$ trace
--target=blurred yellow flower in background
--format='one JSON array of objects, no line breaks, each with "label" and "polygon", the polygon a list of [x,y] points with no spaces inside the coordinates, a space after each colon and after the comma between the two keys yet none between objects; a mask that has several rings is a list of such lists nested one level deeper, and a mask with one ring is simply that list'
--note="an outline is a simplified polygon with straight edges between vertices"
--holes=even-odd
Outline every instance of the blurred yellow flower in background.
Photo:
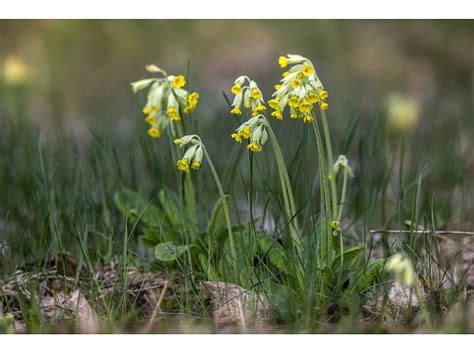
[{"label": "blurred yellow flower in background", "polygon": [[30,82],[32,78],[32,70],[27,64],[21,56],[15,55],[9,55],[3,60],[2,75],[2,81],[8,84],[13,85],[19,85],[26,84]]},{"label": "blurred yellow flower in background", "polygon": [[419,121],[421,114],[421,106],[418,100],[410,96],[398,93],[391,93],[386,97],[387,127],[389,131],[401,133],[413,130]]}]

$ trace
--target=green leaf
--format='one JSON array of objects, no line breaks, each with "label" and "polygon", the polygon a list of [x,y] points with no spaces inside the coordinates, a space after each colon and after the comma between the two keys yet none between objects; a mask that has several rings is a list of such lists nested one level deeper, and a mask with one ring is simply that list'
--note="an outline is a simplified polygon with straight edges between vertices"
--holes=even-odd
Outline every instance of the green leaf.
[{"label": "green leaf", "polygon": [[385,261],[384,259],[377,259],[375,260],[370,260],[367,266],[361,274],[357,278],[357,282],[358,283],[354,284],[358,292],[363,292],[367,290],[371,285],[375,279],[379,276],[383,268]]},{"label": "green leaf", "polygon": [[166,215],[174,226],[176,226],[180,224],[180,212],[177,204],[173,197],[166,191],[162,189],[159,193],[159,197],[160,203],[166,213]]},{"label": "green leaf", "polygon": [[198,257],[199,261],[200,264],[202,269],[206,275],[207,279],[213,281],[218,281],[219,277],[216,270],[210,263],[207,258],[204,254],[200,253]]},{"label": "green leaf", "polygon": [[127,189],[123,189],[114,193],[114,201],[117,207],[124,216],[130,216],[139,217],[141,214],[141,221],[148,226],[160,227],[164,219],[164,214],[158,207],[145,199],[135,192]]},{"label": "green leaf", "polygon": [[[361,247],[357,246],[358,247],[353,247],[345,249],[343,253],[343,269],[345,269],[349,268],[357,257],[363,250],[365,248]],[[338,254],[335,259],[334,264],[335,266],[339,266],[340,264],[341,255],[339,254]]]},{"label": "green leaf", "polygon": [[208,234],[212,235],[216,234],[222,231],[222,229],[226,227],[226,223],[224,209],[224,203],[230,202],[230,198],[227,194],[224,198],[219,198],[216,203],[213,209],[208,225]]},{"label": "green leaf", "polygon": [[156,246],[160,241],[160,237],[159,230],[155,228],[148,228],[143,235],[139,236],[139,239],[145,247],[151,248]]},{"label": "green leaf", "polygon": [[187,245],[181,246],[177,246],[170,242],[164,242],[156,245],[154,253],[156,259],[160,261],[167,262],[175,261],[177,259],[185,252],[191,247]]},{"label": "green leaf", "polygon": [[257,233],[258,244],[263,253],[267,256],[272,264],[278,269],[286,274],[290,274],[290,271],[288,267],[288,263],[286,254],[282,246],[274,239],[263,233]]}]

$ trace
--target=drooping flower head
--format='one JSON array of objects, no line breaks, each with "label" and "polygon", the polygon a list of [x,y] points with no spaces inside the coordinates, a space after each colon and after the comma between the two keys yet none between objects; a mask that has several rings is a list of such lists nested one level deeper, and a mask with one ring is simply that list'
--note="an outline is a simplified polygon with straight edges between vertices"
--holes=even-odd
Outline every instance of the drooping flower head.
[{"label": "drooping flower head", "polygon": [[199,136],[195,135],[187,135],[174,140],[174,144],[178,145],[180,148],[187,147],[186,151],[181,159],[177,161],[177,166],[178,170],[186,173],[190,173],[190,168],[195,169],[199,169],[201,166],[204,152],[203,150],[204,148],[201,140]]},{"label": "drooping flower head", "polygon": [[234,85],[232,86],[231,91],[235,96],[232,105],[231,113],[238,115],[242,114],[242,104],[246,109],[250,109],[252,113],[252,116],[256,116],[260,114],[266,110],[266,108],[262,93],[255,81],[251,80],[246,76],[240,76],[234,81]]},{"label": "drooping flower head", "polygon": [[256,82],[245,76],[240,76],[234,81],[234,85],[230,91],[236,95],[232,104],[232,108],[231,113],[236,114],[241,114],[242,103],[244,108],[251,110],[252,117],[237,128],[235,132],[231,136],[236,142],[241,143],[247,140],[247,148],[253,152],[261,152],[263,146],[266,142],[268,138],[266,127],[268,123],[267,119],[263,113],[265,112],[266,108],[263,95]]},{"label": "drooping flower head", "polygon": [[284,110],[288,106],[291,119],[301,119],[305,122],[310,122],[314,119],[313,114],[313,107],[318,103],[320,110],[326,110],[329,106],[326,100],[328,97],[328,93],[324,88],[316,73],[314,66],[311,61],[303,56],[289,54],[286,56],[280,56],[278,61],[281,68],[289,68],[283,73],[283,77],[280,81],[281,83],[275,86],[275,91],[272,96],[273,98],[267,102],[274,111],[270,114],[277,119],[282,119]]},{"label": "drooping flower head", "polygon": [[257,152],[261,152],[263,147],[266,142],[268,138],[268,134],[266,128],[268,121],[264,115],[260,114],[251,118],[238,127],[235,131],[231,136],[236,142],[241,143],[245,140],[248,144],[247,143],[247,147],[250,151]]},{"label": "drooping flower head", "polygon": [[196,109],[199,98],[199,94],[195,92],[190,93],[183,88],[187,82],[183,75],[173,76],[175,75],[169,75],[163,70],[154,65],[147,65],[146,69],[148,72],[161,75],[161,77],[143,79],[135,82],[131,83],[132,89],[135,93],[148,88],[147,99],[143,112],[146,116],[145,120],[149,125],[148,133],[152,138],[156,138],[160,137],[170,124],[181,121],[181,112],[188,114]]}]

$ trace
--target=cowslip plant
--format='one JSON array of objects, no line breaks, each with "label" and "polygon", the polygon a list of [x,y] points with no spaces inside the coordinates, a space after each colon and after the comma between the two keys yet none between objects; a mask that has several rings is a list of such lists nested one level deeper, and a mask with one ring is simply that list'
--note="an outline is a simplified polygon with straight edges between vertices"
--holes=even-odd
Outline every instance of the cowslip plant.
[{"label": "cowslip plant", "polygon": [[177,134],[180,134],[178,125],[171,124],[181,122],[181,112],[188,114],[196,109],[199,98],[199,94],[195,92],[190,93],[183,88],[186,83],[185,75],[167,75],[166,72],[155,65],[147,65],[146,69],[149,73],[160,74],[162,77],[144,79],[131,83],[132,90],[136,93],[149,87],[146,104],[143,109],[143,112],[146,116],[145,120],[149,125],[148,134],[153,138],[160,138],[169,125],[173,132],[177,129]]},{"label": "cowslip plant", "polygon": [[[148,88],[146,103],[142,110],[145,116],[145,120],[149,127],[147,131],[148,135],[152,138],[160,138],[169,127],[173,137],[184,136],[184,128],[182,124],[182,114],[188,114],[192,112],[196,109],[199,99],[199,93],[195,92],[190,92],[185,89],[186,79],[184,75],[168,75],[166,71],[153,64],[145,66],[146,71],[157,76],[153,78],[147,78],[131,83],[132,90],[136,93]],[[196,223],[196,204],[194,188],[190,177],[185,177],[185,196],[188,216],[193,223]],[[179,158],[179,149],[176,152]]]},{"label": "cowslip plant", "polygon": [[[266,102],[257,83],[246,76],[238,76],[230,90],[235,95],[231,104],[231,114],[247,117],[230,136],[236,143],[245,144],[250,154],[251,169],[254,154],[259,154],[270,140],[276,161],[288,230],[290,248],[286,249],[271,237],[253,229],[246,233],[241,225],[232,227],[227,196],[208,152],[200,136],[193,134],[185,134],[181,120],[183,115],[195,109],[199,95],[185,90],[185,79],[183,75],[172,76],[155,66],[148,66],[147,71],[162,75],[158,78],[140,80],[131,85],[136,92],[150,87],[143,112],[147,115],[146,120],[151,127],[160,131],[160,135],[169,128],[172,134],[176,153],[176,167],[192,187],[191,176],[200,169],[204,163],[209,166],[220,196],[214,212],[208,224],[207,235],[197,259],[203,273],[210,279],[219,280],[226,277],[227,264],[234,270],[234,281],[251,287],[248,276],[255,280],[269,278],[270,289],[275,286],[288,295],[289,303],[293,303],[295,295],[302,306],[298,305],[296,312],[305,311],[309,321],[315,309],[324,310],[331,298],[344,292],[341,285],[349,279],[351,291],[357,291],[357,284],[366,285],[374,280],[380,269],[379,262],[368,263],[362,273],[351,271],[351,265],[363,262],[358,256],[362,251],[361,247],[344,247],[341,224],[343,209],[346,200],[348,180],[354,175],[346,157],[342,155],[334,160],[326,114],[329,94],[318,77],[313,63],[301,55],[287,55],[279,59],[280,66],[287,69],[270,100]],[[281,121],[287,114],[292,122],[299,120],[311,126],[315,136],[318,161],[321,204],[319,221],[314,225],[313,233],[308,235],[298,226],[297,210],[288,172],[281,148],[271,125],[271,117]],[[219,236],[212,238],[216,234],[214,226],[217,214],[224,218],[227,231],[227,243],[219,245]],[[337,181],[342,181],[341,195],[338,201]],[[229,255],[230,263],[226,263],[221,253]],[[260,267],[253,263],[258,258]],[[234,235],[239,235],[237,245]],[[190,264],[196,263],[189,257]],[[267,107],[273,110],[267,114]]]},{"label": "cowslip plant", "polygon": [[[323,236],[321,242],[321,258],[330,261],[333,257],[332,234],[340,234],[340,244],[342,248],[342,235],[340,231],[340,222],[342,215],[342,207],[345,202],[347,180],[350,174],[346,157],[341,157],[335,165],[326,114],[329,105],[326,100],[330,96],[318,76],[314,65],[309,59],[299,55],[288,54],[287,56],[280,56],[278,61],[281,68],[289,68],[283,74],[279,84],[275,85],[275,90],[269,103],[274,110],[271,115],[277,119],[282,120],[287,106],[290,119],[301,120],[305,123],[311,123],[316,140],[320,173],[321,205],[323,224]],[[344,173],[343,186],[343,198],[340,205],[337,200],[336,174],[342,167],[348,173]],[[323,126],[324,140],[322,138],[316,116],[316,107],[319,110]],[[323,149],[323,141],[325,146]]]},{"label": "cowslip plant", "polygon": [[203,157],[206,159],[217,187],[222,203],[226,223],[231,250],[232,262],[235,278],[238,279],[237,258],[236,250],[229,210],[229,207],[227,203],[227,197],[222,186],[222,184],[207,150],[201,139],[198,135],[187,135],[174,140],[174,144],[178,146],[181,149],[186,147],[186,150],[182,158],[177,163],[177,169],[185,173],[190,173],[190,167],[195,170],[200,169]]},{"label": "cowslip plant", "polygon": [[277,163],[286,216],[290,227],[290,233],[292,242],[298,252],[300,247],[298,223],[294,198],[285,162],[278,141],[266,116],[263,112],[265,112],[266,108],[262,93],[256,82],[245,76],[240,76],[234,82],[231,91],[235,96],[232,105],[231,114],[242,114],[241,106],[250,110],[252,117],[240,125],[231,136],[238,144],[247,141],[247,149],[256,153],[261,152],[269,137],[271,141]]}]

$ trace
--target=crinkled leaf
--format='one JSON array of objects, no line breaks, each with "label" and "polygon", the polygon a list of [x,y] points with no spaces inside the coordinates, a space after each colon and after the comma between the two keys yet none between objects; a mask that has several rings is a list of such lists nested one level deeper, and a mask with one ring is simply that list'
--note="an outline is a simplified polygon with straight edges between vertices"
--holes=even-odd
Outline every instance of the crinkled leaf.
[{"label": "crinkled leaf", "polygon": [[224,203],[228,203],[231,198],[227,195],[223,198],[219,198],[216,203],[213,209],[208,225],[208,233],[211,235],[218,233],[224,228],[226,227],[226,223],[224,209]]},{"label": "crinkled leaf", "polygon": [[[358,247],[353,247],[345,249],[343,253],[343,269],[346,269],[350,267],[357,257],[363,250],[365,248],[361,247],[357,246]],[[335,267],[340,265],[341,256],[342,255],[338,254],[335,259],[334,263]]]},{"label": "crinkled leaf", "polygon": [[131,215],[137,217],[141,216],[140,220],[148,226],[159,227],[164,218],[163,212],[156,206],[135,192],[127,189],[123,189],[114,193],[114,201],[117,207],[124,216],[129,216]]},{"label": "crinkled leaf", "polygon": [[148,228],[143,235],[139,236],[139,239],[145,247],[151,248],[156,246],[160,241],[160,237],[159,230],[155,228]]},{"label": "crinkled leaf", "polygon": [[166,215],[170,221],[174,226],[179,225],[180,221],[180,212],[177,204],[173,197],[166,191],[162,189],[159,193],[159,197],[160,203],[166,213]]},{"label": "crinkled leaf", "polygon": [[263,233],[257,233],[258,242],[259,246],[264,254],[267,256],[270,261],[276,268],[285,273],[290,274],[290,271],[288,267],[288,262],[286,254],[282,246],[274,239]]},{"label": "crinkled leaf", "polygon": [[204,254],[200,253],[198,257],[202,270],[204,271],[207,277],[207,280],[215,281],[219,281],[219,277],[215,268],[210,263],[207,258]]},{"label": "crinkled leaf", "polygon": [[357,277],[357,282],[358,283],[354,284],[358,292],[362,292],[366,291],[380,274],[383,268],[385,261],[384,259],[377,259],[375,260],[370,260],[366,268],[361,275]]},{"label": "crinkled leaf", "polygon": [[175,261],[177,259],[185,252],[191,247],[187,245],[177,246],[170,242],[164,242],[156,245],[154,253],[156,259],[160,261],[167,262]]}]

